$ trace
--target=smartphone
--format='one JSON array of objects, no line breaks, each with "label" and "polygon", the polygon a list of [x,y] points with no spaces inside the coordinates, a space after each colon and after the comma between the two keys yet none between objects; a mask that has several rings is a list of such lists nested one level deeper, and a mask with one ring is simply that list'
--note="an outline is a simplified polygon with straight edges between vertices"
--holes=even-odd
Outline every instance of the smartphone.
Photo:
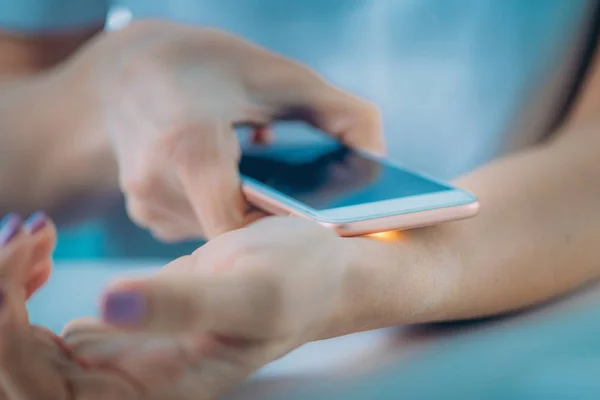
[{"label": "smartphone", "polygon": [[476,197],[469,192],[409,170],[392,161],[353,149],[334,141],[304,140],[298,135],[292,135],[283,140],[275,140],[269,144],[253,144],[248,141],[243,141],[240,165],[244,192],[249,202],[260,209],[276,215],[293,215],[308,218],[333,229],[341,236],[357,236],[397,230],[403,230],[472,217],[478,213],[479,203]]}]

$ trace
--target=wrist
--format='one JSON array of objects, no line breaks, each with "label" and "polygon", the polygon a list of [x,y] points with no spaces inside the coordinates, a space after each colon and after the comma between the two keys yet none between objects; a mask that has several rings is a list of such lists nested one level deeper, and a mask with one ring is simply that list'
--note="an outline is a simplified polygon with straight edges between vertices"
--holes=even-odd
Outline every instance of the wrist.
[{"label": "wrist", "polygon": [[404,233],[399,233],[385,239],[368,237],[350,238],[342,238],[346,262],[343,278],[334,307],[330,315],[325,329],[318,340],[364,331],[406,324],[426,322],[440,319],[443,305],[451,297],[460,275],[458,259],[444,242],[435,228],[427,228]]}]

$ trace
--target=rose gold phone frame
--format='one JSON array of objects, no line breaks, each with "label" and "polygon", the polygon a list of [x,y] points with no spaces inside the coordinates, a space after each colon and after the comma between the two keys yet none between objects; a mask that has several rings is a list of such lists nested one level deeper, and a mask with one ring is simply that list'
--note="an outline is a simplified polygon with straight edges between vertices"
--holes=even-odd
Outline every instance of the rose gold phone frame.
[{"label": "rose gold phone frame", "polygon": [[279,201],[268,194],[256,190],[250,186],[244,185],[244,192],[248,201],[255,206],[272,214],[281,216],[290,215],[297,216],[313,220],[336,231],[341,236],[357,236],[397,230],[403,230],[432,225],[444,222],[459,220],[475,216],[479,210],[479,202],[475,200],[469,203],[420,211],[374,218],[342,222],[332,222],[322,221],[303,212],[299,209]]}]

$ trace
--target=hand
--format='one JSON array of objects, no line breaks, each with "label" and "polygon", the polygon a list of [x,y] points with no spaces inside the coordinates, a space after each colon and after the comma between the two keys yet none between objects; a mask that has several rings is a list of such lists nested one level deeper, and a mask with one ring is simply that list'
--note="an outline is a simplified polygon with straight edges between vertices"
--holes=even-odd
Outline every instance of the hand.
[{"label": "hand", "polygon": [[6,217],[0,235],[0,398],[5,399],[36,400],[43,399],[70,400],[139,399],[142,392],[138,386],[123,373],[108,366],[95,366],[86,364],[62,342],[60,338],[44,328],[30,325],[25,304],[28,297],[48,279],[51,269],[51,253],[54,248],[56,237],[53,225],[41,214],[35,214],[24,227],[19,217],[13,214]]},{"label": "hand", "polygon": [[[43,214],[37,213],[24,226],[20,218],[13,214],[5,218],[0,233],[0,399],[39,400],[134,400],[143,399],[156,400],[198,398],[194,393],[185,392],[180,383],[189,372],[189,362],[186,356],[185,340],[181,340],[147,335],[139,336],[123,333],[104,325],[97,324],[91,319],[82,320],[69,328],[64,340],[45,328],[31,325],[28,319],[26,300],[48,280],[52,267],[51,254],[56,242],[56,233],[53,225]],[[100,352],[105,358],[96,357]]]},{"label": "hand", "polygon": [[125,194],[130,217],[140,225],[149,228],[156,237],[169,241],[205,236],[213,237],[230,230],[239,228],[261,216],[247,204],[242,193],[238,167],[240,148],[234,126],[247,125],[253,128],[255,141],[269,141],[269,126],[274,120],[289,119],[305,121],[352,146],[376,152],[383,150],[379,114],[373,106],[330,85],[308,68],[221,31],[154,21],[135,23],[121,31],[106,33],[68,66],[79,76],[78,68],[92,66],[92,76],[96,78],[92,93],[98,94],[98,108],[102,111],[101,122],[110,136],[118,160],[121,186]]},{"label": "hand", "polygon": [[[174,398],[212,398],[223,393],[265,364],[282,356],[306,342],[319,338],[335,312],[339,289],[347,264],[342,247],[342,239],[329,230],[309,221],[293,218],[279,218],[271,217],[258,222],[247,228],[225,234],[203,246],[192,255],[177,260],[150,279],[119,282],[112,286],[104,300],[104,320],[133,343],[143,342],[143,335],[161,335],[167,341],[179,341],[183,355],[178,358],[187,360],[187,369],[170,391]],[[106,351],[110,337],[104,346],[79,333],[89,329],[89,324],[73,324],[67,331],[66,341],[88,358],[116,365],[121,354],[117,351]]]}]

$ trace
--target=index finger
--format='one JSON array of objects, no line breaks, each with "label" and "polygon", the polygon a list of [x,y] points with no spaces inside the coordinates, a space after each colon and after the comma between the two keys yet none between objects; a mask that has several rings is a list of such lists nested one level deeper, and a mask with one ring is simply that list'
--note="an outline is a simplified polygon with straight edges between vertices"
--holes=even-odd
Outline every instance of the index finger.
[{"label": "index finger", "polygon": [[232,128],[223,122],[207,119],[194,125],[194,132],[186,132],[180,136],[182,141],[186,144],[176,156],[176,163],[178,167],[178,175],[184,188],[187,197],[206,235],[211,238],[231,230],[241,228],[256,218],[245,198],[242,191],[242,184],[238,167],[238,156],[239,152],[237,138]]}]

